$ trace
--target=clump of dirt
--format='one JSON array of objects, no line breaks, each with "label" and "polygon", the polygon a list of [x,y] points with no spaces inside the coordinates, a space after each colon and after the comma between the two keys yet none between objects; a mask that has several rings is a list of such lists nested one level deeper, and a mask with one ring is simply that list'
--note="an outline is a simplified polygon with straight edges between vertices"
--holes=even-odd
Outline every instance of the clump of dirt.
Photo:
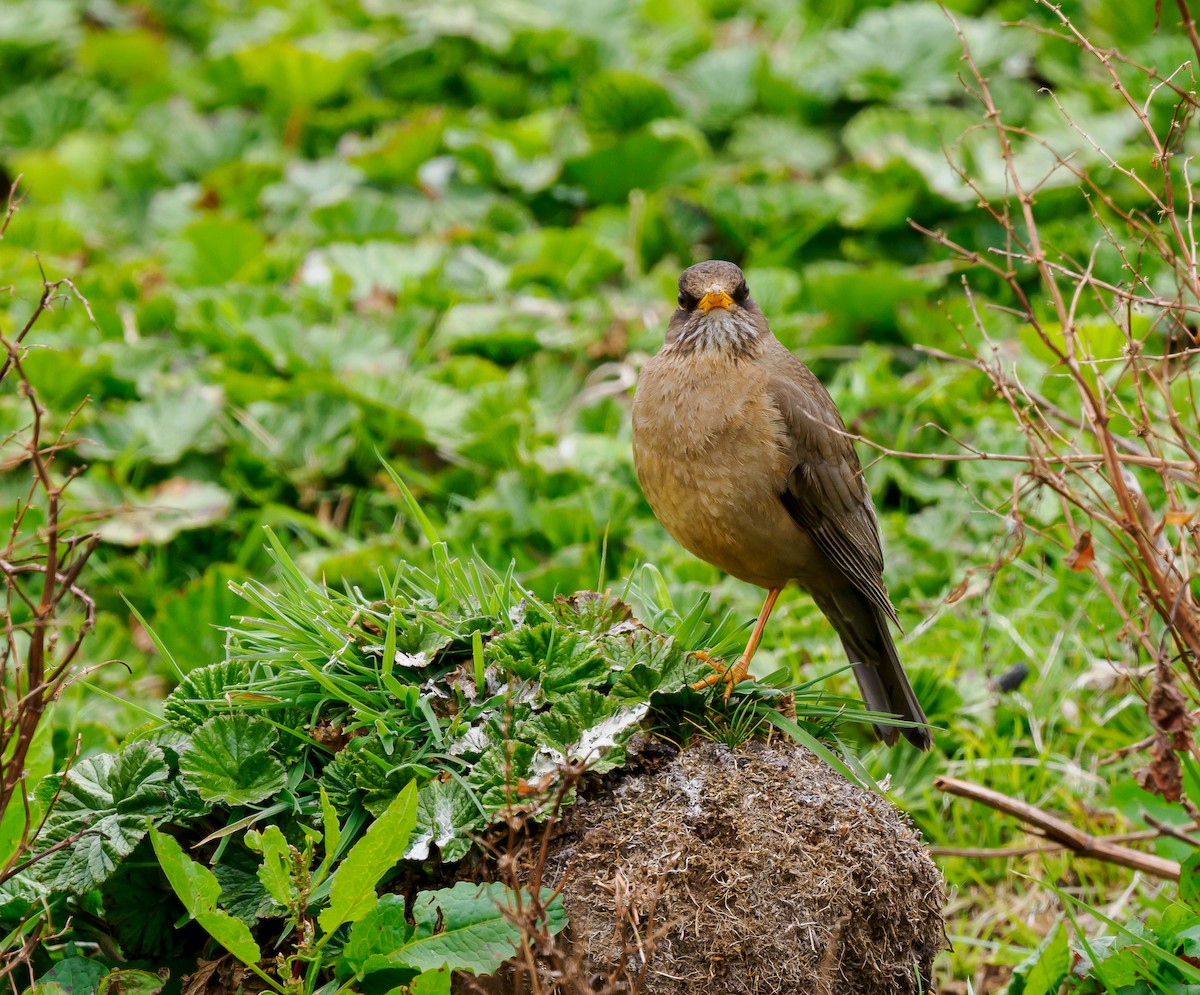
[{"label": "clump of dirt", "polygon": [[569,918],[567,942],[595,979],[611,976],[613,965],[622,962],[642,995],[772,995],[914,995],[931,990],[932,960],[944,943],[944,883],[910,822],[883,798],[852,785],[809,752],[790,744],[749,743],[735,750],[711,742],[690,748],[651,769],[606,781],[601,792],[585,797],[565,813],[543,881],[556,881],[565,874],[564,898]]}]

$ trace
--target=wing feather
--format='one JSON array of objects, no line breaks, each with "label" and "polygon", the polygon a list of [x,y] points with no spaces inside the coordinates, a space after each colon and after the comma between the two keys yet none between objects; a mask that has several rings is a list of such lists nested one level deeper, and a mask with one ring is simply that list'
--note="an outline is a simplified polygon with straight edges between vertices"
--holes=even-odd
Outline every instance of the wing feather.
[{"label": "wing feather", "polygon": [[819,549],[861,594],[898,625],[898,619],[882,580],[883,558],[875,512],[855,449],[831,397],[811,372],[788,353],[795,365],[788,363],[769,384],[770,393],[786,427],[785,444],[791,443],[792,468],[784,483],[780,499],[795,522],[810,535]]}]

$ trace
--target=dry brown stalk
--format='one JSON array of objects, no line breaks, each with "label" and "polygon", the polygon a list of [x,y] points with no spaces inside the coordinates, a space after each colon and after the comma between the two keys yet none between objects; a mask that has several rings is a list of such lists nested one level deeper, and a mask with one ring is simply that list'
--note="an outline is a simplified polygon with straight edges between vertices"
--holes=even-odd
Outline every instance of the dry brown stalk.
[{"label": "dry brown stalk", "polygon": [[1076,853],[1139,871],[1159,878],[1178,880],[1181,866],[1176,862],[1128,848],[1103,837],[1099,837],[1083,832],[1070,823],[1039,808],[991,789],[948,776],[935,778],[934,786],[947,793],[973,800],[1018,819],[1048,839]]},{"label": "dry brown stalk", "polygon": [[[78,466],[63,467],[74,445],[69,433],[79,411],[71,412],[55,429],[24,364],[27,337],[48,312],[67,299],[80,303],[90,317],[90,308],[69,279],[49,280],[43,272],[41,292],[25,323],[11,336],[0,335],[0,387],[12,390],[27,408],[28,422],[0,444],[6,474],[25,473],[29,481],[5,536],[0,536],[0,573],[4,586],[2,609],[4,637],[0,645],[0,816],[13,804],[21,805],[25,817],[17,845],[0,866],[0,883],[39,858],[30,852],[40,827],[39,808],[31,803],[26,782],[26,762],[47,708],[67,682],[83,642],[94,624],[95,606],[78,581],[99,540],[94,535],[76,532],[64,515],[63,494],[80,471]],[[14,184],[0,228],[2,238],[22,202]],[[19,963],[23,952],[16,949],[14,963]]]},{"label": "dry brown stalk", "polygon": [[[1010,859],[1043,854],[1048,855],[1070,849],[1064,844],[1050,842],[1036,845],[1006,847],[952,847],[936,846],[928,848],[929,855],[936,857],[955,857],[965,859]],[[1097,837],[1100,841],[1117,844],[1150,841],[1168,835],[1180,838],[1192,845],[1200,845],[1200,841],[1186,835],[1181,828],[1159,823],[1147,814],[1145,820],[1156,827],[1152,829]],[[1183,829],[1194,829],[1198,827],[1193,824]]]},{"label": "dry brown stalk", "polygon": [[[464,980],[464,984],[480,995],[498,995],[499,991],[547,995],[637,995],[656,947],[670,925],[661,925],[647,932],[639,928],[639,911],[629,903],[630,895],[614,891],[618,928],[613,940],[608,976],[595,975],[595,965],[588,969],[577,950],[550,931],[550,905],[560,897],[574,868],[568,865],[555,882],[547,881],[551,845],[559,833],[561,814],[584,777],[586,763],[564,763],[536,783],[515,782],[508,776],[505,827],[498,839],[480,841],[496,866],[499,878],[509,885],[515,905],[501,910],[520,932],[517,954],[511,962],[511,974]],[[666,871],[643,919],[652,924]],[[632,974],[629,964],[640,963],[640,971]]]},{"label": "dry brown stalk", "polygon": [[[1153,168],[1137,169],[1103,147],[1045,90],[1066,124],[1103,163],[1103,179],[1093,176],[1085,156],[1056,152],[1049,141],[1007,120],[954,18],[967,69],[964,84],[983,110],[982,126],[1004,164],[1005,195],[990,194],[951,156],[951,165],[1003,232],[1001,243],[985,249],[964,246],[944,233],[912,224],[963,264],[999,284],[1009,300],[982,308],[964,275],[974,328],[963,332],[970,356],[957,357],[984,372],[1027,442],[1024,453],[994,453],[955,439],[964,451],[933,457],[945,461],[993,460],[1023,465],[1004,518],[1022,522],[1021,501],[1034,490],[1049,488],[1058,498],[1062,521],[1042,526],[1066,552],[1092,534],[1105,539],[1075,567],[1091,573],[1124,622],[1123,634],[1157,665],[1148,704],[1174,686],[1191,701],[1200,700],[1200,614],[1190,588],[1200,556],[1197,504],[1200,499],[1200,425],[1195,418],[1196,313],[1200,308],[1200,275],[1193,221],[1195,205],[1186,161],[1177,161],[1182,137],[1196,109],[1194,66],[1161,74],[1094,45],[1059,5],[1037,0],[1059,28],[1043,29],[1075,44],[1105,73],[1127,110],[1136,120]],[[1085,260],[1057,250],[1040,229],[1036,195],[1057,169],[1071,175],[1101,235]],[[1190,730],[1163,724],[1167,709],[1149,706],[1156,760],[1144,775],[1169,796],[1178,789],[1178,752],[1195,750]],[[1019,319],[1050,358],[1039,386],[1025,383],[1031,373],[990,329],[995,313]],[[1054,154],[1055,169],[1033,181],[1022,172],[1020,152],[1034,143]],[[1120,280],[1097,272],[1098,258],[1107,251],[1123,263]],[[1181,27],[1200,57],[1195,28],[1184,0],[1178,0]],[[1172,99],[1171,113],[1160,134],[1151,119],[1151,105]],[[1116,346],[1091,332],[1097,327],[1117,330]],[[1128,183],[1125,188],[1112,184],[1114,174]],[[1131,577],[1136,596],[1120,581]]]}]

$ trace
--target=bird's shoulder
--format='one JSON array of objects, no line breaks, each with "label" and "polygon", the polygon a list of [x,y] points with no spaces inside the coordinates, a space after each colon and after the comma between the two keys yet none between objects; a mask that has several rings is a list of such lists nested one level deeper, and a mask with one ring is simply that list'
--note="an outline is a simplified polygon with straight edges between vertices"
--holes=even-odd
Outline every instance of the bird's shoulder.
[{"label": "bird's shoulder", "polygon": [[881,581],[883,558],[874,508],[855,447],[831,395],[805,365],[781,345],[773,353],[767,389],[785,428],[782,434],[790,468],[781,485],[781,500],[796,523],[811,535],[823,552],[853,583],[894,619],[894,612]]},{"label": "bird's shoulder", "polygon": [[[784,424],[786,437],[793,446],[796,461],[827,465],[860,481],[863,475],[855,448],[832,396],[810,369],[775,339],[775,345],[766,356],[764,387]],[[855,496],[866,492],[864,483]]]}]

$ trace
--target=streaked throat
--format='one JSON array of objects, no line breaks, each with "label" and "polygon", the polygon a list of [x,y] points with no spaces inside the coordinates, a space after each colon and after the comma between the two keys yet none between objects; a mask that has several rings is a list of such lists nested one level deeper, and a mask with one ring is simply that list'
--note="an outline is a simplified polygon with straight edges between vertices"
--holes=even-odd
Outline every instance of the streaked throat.
[{"label": "streaked throat", "polygon": [[684,323],[675,339],[670,344],[671,350],[678,353],[706,352],[711,351],[730,353],[739,358],[750,356],[756,352],[758,347],[759,331],[750,315],[734,313],[724,308],[713,308],[707,314],[695,313]]}]

